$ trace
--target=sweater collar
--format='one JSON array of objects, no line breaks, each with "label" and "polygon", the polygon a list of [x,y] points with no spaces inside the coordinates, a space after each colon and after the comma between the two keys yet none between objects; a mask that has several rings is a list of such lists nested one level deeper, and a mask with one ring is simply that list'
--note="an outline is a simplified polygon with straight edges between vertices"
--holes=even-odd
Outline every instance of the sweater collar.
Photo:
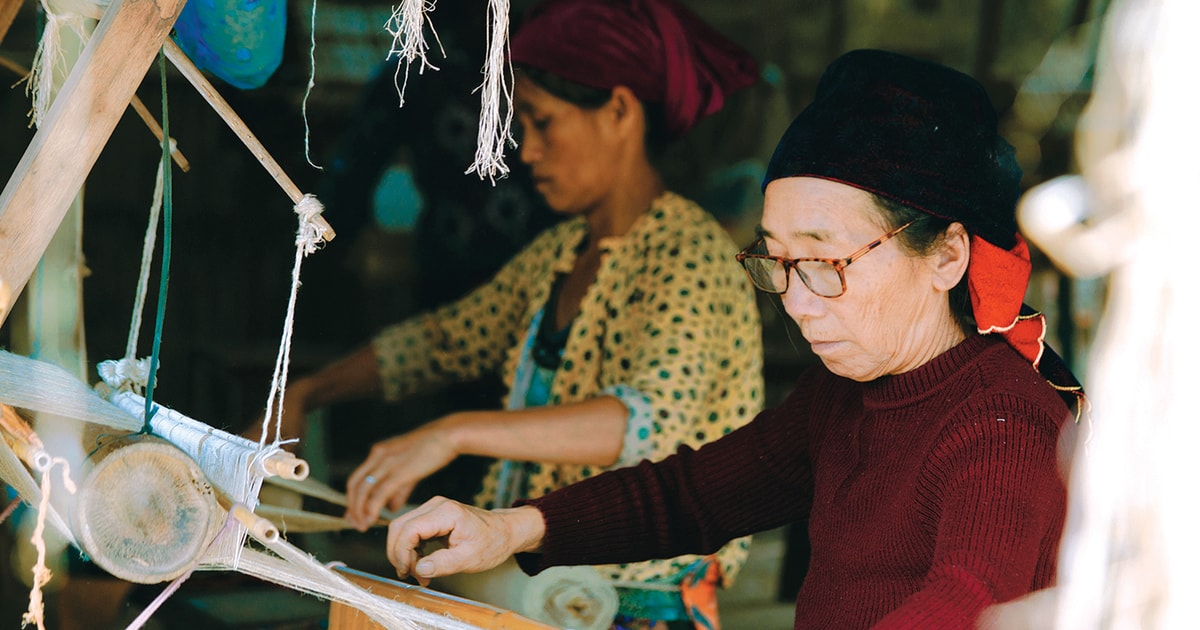
[{"label": "sweater collar", "polygon": [[1003,345],[1003,340],[994,337],[979,335],[970,335],[964,341],[913,370],[900,374],[885,376],[863,384],[863,401],[872,406],[890,406],[908,404],[915,400],[935,394],[957,372],[970,363],[989,348]]}]

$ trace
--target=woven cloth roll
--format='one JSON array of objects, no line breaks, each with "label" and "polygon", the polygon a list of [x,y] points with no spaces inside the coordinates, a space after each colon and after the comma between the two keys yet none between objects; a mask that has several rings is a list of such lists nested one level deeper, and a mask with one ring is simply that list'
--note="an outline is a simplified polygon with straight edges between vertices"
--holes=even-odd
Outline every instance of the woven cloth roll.
[{"label": "woven cloth roll", "polygon": [[512,559],[491,570],[474,574],[461,574],[436,580],[431,586],[437,590],[511,610],[527,617],[559,627],[577,630],[603,630],[610,628],[618,610],[618,599],[615,587],[592,567],[552,567],[533,577],[525,575]]}]

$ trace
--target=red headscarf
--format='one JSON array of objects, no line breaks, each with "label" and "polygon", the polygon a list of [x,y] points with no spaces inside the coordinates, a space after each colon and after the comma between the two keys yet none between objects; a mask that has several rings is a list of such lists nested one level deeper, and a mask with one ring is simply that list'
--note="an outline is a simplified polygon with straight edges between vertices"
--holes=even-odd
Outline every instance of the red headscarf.
[{"label": "red headscarf", "polygon": [[642,101],[661,104],[671,137],[680,136],[704,117],[721,109],[728,94],[752,85],[757,78],[757,65],[747,52],[715,31],[675,0],[548,0],[534,7],[510,42],[510,53],[512,62],[540,69],[572,82],[604,90],[626,85]]}]

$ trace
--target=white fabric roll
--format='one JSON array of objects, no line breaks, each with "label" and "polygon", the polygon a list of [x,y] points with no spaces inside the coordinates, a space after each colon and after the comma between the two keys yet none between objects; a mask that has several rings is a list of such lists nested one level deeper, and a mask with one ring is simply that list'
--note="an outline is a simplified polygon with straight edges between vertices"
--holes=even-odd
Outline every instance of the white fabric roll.
[{"label": "white fabric roll", "polygon": [[532,577],[525,574],[512,558],[490,571],[472,574],[463,574],[437,579],[431,586],[437,590],[511,610],[530,618],[560,627],[575,630],[604,630],[610,627],[618,611],[618,599],[615,587],[592,567],[583,566],[550,568]]}]

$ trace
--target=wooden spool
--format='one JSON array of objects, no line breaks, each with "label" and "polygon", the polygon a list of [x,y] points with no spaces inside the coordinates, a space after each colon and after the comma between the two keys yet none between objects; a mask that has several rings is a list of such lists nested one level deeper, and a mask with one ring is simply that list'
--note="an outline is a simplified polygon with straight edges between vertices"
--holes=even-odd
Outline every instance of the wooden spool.
[{"label": "wooden spool", "polygon": [[111,439],[86,460],[71,519],[71,524],[82,550],[98,565],[115,576],[131,582],[150,584],[174,579],[193,567],[220,530],[225,515],[212,488],[199,466],[188,456],[165,440],[148,435]]}]

